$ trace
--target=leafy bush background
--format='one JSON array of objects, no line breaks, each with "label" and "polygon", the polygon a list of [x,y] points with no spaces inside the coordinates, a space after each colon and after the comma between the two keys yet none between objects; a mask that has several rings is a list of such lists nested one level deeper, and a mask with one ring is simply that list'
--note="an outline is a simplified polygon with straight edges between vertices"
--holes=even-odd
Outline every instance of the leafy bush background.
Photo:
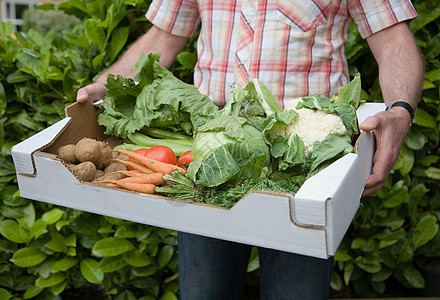
[{"label": "leafy bush background", "polygon": [[[38,8],[42,14],[52,14],[55,9],[81,21],[67,25],[65,30],[37,31],[34,26],[25,32],[12,33],[12,24],[0,23],[0,199],[0,298],[65,299],[74,290],[92,286],[112,299],[178,299],[176,234],[172,231],[77,211],[21,198],[17,187],[14,167],[10,154],[11,146],[60,120],[64,115],[64,107],[74,101],[77,89],[92,81],[101,70],[111,65],[122,51],[151,25],[143,17],[150,2],[139,0],[71,0],[57,6],[43,5]],[[393,280],[408,288],[423,288],[426,281],[417,260],[422,257],[440,257],[440,189],[439,116],[440,72],[440,8],[435,0],[414,1],[420,17],[410,24],[424,55],[426,72],[424,88],[413,126],[386,185],[379,191],[365,198],[335,258],[332,287],[336,291],[348,291],[348,296],[375,296],[387,293],[389,282]],[[366,44],[352,27],[347,49],[352,74],[361,72],[365,98],[371,101],[380,101],[381,96],[377,78],[377,68]],[[195,59],[195,39],[191,39],[171,68],[178,77],[190,83]],[[252,280],[258,279],[258,259],[254,252],[249,268]]]}]

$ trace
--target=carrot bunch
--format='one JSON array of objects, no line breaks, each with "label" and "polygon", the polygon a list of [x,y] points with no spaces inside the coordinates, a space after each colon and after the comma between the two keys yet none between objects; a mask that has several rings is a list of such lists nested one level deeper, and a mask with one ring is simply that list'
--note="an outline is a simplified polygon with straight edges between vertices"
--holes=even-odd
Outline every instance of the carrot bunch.
[{"label": "carrot bunch", "polygon": [[128,159],[118,161],[130,167],[135,171],[117,171],[127,176],[126,178],[115,180],[101,180],[100,183],[104,183],[112,187],[120,187],[131,191],[149,194],[154,194],[157,187],[165,183],[163,176],[176,170],[184,174],[186,170],[176,165],[170,164],[149,158],[137,153],[126,150],[118,149],[114,151],[127,155]]}]

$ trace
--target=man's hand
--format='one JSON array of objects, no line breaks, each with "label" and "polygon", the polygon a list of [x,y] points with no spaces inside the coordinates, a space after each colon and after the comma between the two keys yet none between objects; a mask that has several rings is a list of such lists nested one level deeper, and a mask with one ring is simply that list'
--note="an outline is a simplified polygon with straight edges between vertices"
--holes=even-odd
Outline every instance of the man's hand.
[{"label": "man's hand", "polygon": [[397,159],[401,147],[410,128],[411,119],[407,111],[400,107],[396,107],[388,111],[380,112],[373,116],[367,118],[364,122],[359,125],[360,130],[371,131],[374,133],[376,140],[376,151],[374,156],[372,173],[369,177],[363,193],[363,196],[367,195],[382,188],[387,179],[388,175]]},{"label": "man's hand", "polygon": [[106,90],[106,89],[103,83],[97,81],[97,82],[88,85],[84,87],[79,89],[77,93],[77,102],[82,103],[87,101],[90,100],[93,102],[95,102],[101,99],[105,96]]}]

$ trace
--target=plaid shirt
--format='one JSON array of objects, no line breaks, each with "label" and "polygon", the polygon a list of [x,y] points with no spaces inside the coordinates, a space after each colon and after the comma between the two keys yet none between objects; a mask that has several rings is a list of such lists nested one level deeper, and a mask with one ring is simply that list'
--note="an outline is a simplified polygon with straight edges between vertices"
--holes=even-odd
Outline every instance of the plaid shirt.
[{"label": "plaid shirt", "polygon": [[198,60],[194,74],[194,83],[201,93],[208,95],[215,103],[221,106],[227,101],[231,87],[241,88],[254,78],[261,80],[277,99],[280,105],[284,107],[283,101],[317,93],[330,96],[336,94],[338,87],[349,82],[349,77],[345,49],[345,45],[351,19],[355,22],[362,37],[365,38],[378,31],[399,22],[417,17],[410,0],[236,0],[153,0],[146,15],[153,24],[166,31],[176,35],[190,37],[196,30],[201,21],[202,26],[197,46]]}]

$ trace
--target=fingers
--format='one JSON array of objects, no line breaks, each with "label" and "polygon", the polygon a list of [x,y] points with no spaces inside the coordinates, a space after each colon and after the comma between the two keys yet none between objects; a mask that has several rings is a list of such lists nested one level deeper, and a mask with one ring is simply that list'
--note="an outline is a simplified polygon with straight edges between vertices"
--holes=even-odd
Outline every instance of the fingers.
[{"label": "fingers", "polygon": [[87,101],[90,100],[93,102],[95,102],[101,99],[105,96],[106,90],[105,85],[99,82],[96,82],[79,89],[77,93],[77,102],[82,103]]},{"label": "fingers", "polygon": [[364,120],[365,121],[360,124],[359,125],[359,129],[363,130],[364,131],[369,131],[373,130],[377,127],[378,123],[377,119],[373,116],[371,116]]},{"label": "fingers", "polygon": [[359,127],[361,130],[370,131],[374,133],[376,141],[376,150],[374,155],[372,172],[368,179],[364,190],[362,196],[365,196],[382,188],[386,181],[389,173],[397,159],[401,146],[403,143],[406,136],[405,126],[398,124],[399,118],[387,112],[382,112],[366,119]]}]

